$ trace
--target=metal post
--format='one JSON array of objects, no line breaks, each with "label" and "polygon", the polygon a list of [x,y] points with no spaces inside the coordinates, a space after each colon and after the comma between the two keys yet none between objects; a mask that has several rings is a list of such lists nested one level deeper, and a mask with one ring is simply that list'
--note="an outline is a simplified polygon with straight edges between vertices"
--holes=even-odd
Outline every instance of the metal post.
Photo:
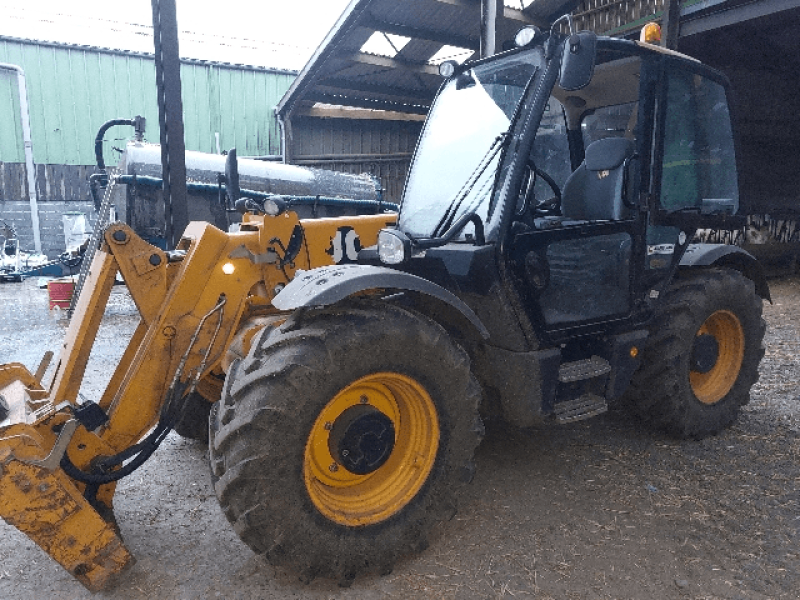
[{"label": "metal post", "polygon": [[497,52],[497,22],[503,13],[503,0],[482,0],[481,5],[480,51],[481,58],[491,56]]},{"label": "metal post", "polygon": [[281,132],[282,152],[283,157],[282,162],[285,164],[293,164],[294,157],[292,152],[293,132],[292,114],[291,112],[283,118],[279,118],[278,121]]},{"label": "metal post", "polygon": [[664,14],[662,22],[662,46],[672,50],[677,50],[680,28],[680,0],[665,0],[665,5]]},{"label": "metal post", "polygon": [[179,47],[175,0],[151,0],[153,13],[153,18],[157,95],[159,115],[163,189],[165,209],[165,234],[167,246],[171,248],[175,247],[188,223],[188,207],[186,179],[184,128],[181,89]]},{"label": "metal post", "polygon": [[35,164],[33,158],[31,128],[29,114],[29,108],[24,71],[20,66],[6,63],[0,63],[0,69],[14,71],[17,76],[21,124],[22,128],[29,201],[31,212],[31,221],[33,233],[35,252],[41,253],[42,249],[37,197]]}]

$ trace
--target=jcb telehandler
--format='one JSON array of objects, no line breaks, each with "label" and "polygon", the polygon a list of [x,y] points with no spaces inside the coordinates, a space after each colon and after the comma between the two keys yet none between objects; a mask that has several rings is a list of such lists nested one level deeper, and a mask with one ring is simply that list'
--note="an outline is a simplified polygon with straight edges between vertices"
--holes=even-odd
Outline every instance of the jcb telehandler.
[{"label": "jcb telehandler", "polygon": [[[176,255],[147,247],[123,225],[111,225],[92,271],[92,292],[84,294],[53,382],[48,388],[18,364],[0,369],[0,390],[9,413],[0,425],[0,511],[90,588],[100,588],[131,559],[113,527],[111,504],[115,483],[148,457],[184,409],[182,401],[214,360],[227,371],[221,398],[212,408],[209,431],[213,485],[224,512],[244,541],[274,564],[289,566],[306,579],[325,575],[345,583],[364,571],[387,572],[400,556],[423,549],[432,527],[453,514],[460,491],[473,475],[472,455],[483,434],[483,417],[495,415],[522,428],[579,420],[605,411],[610,401],[623,402],[644,419],[681,437],[701,438],[733,422],[758,375],[764,329],[760,306],[770,293],[756,260],[736,247],[691,244],[697,227],[740,227],[734,140],[725,77],[687,57],[644,43],[560,31],[558,21],[550,31],[523,30],[516,49],[462,65],[444,65],[445,80],[428,116],[411,166],[396,227],[371,217],[378,245],[360,250],[357,263],[317,268],[325,245],[290,213],[247,216],[241,234],[225,234],[199,222],[189,225]],[[143,319],[105,394],[97,404],[75,401],[86,355],[116,268],[124,274]]]}]

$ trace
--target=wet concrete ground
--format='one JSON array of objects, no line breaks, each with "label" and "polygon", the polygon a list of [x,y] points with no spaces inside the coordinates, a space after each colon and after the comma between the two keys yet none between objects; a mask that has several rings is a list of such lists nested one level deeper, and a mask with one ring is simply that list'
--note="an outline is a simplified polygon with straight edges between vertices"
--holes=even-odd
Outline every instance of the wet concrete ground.
[{"label": "wet concrete ground", "polygon": [[[219,509],[210,482],[206,448],[172,434],[146,464],[118,486],[115,511],[126,543],[138,561],[111,591],[91,595],[15,528],[0,522],[0,599],[197,599],[471,598],[795,599],[800,586],[800,437],[798,433],[800,389],[800,278],[772,281],[774,304],[764,307],[769,329],[761,379],[739,421],[727,432],[700,442],[677,441],[649,431],[620,411],[568,426],[522,432],[492,425],[476,455],[478,472],[454,519],[441,527],[427,551],[401,562],[390,576],[360,578],[347,590],[325,579],[302,585],[293,574],[272,568],[240,542]],[[48,311],[46,291],[28,282],[0,285],[0,362],[17,360],[34,370],[44,350],[58,348],[67,324]],[[82,394],[97,400],[136,323],[136,311],[123,286],[114,288]]]}]

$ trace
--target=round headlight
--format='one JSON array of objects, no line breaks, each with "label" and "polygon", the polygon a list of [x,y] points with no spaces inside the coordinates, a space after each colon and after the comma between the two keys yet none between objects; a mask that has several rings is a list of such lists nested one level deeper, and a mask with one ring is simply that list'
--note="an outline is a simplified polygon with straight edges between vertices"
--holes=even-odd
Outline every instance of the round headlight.
[{"label": "round headlight", "polygon": [[378,233],[378,238],[377,242],[379,259],[385,264],[393,265],[402,263],[409,257],[411,248],[410,241],[400,230],[384,229]]},{"label": "round headlight", "polygon": [[442,62],[439,66],[439,73],[442,77],[447,78],[452,77],[455,72],[457,64],[455,61],[449,60]]},{"label": "round headlight", "polygon": [[264,213],[270,216],[278,216],[284,211],[286,207],[286,203],[281,199],[276,197],[272,197],[264,200],[263,205]]},{"label": "round headlight", "polygon": [[516,46],[521,48],[531,43],[536,36],[540,31],[537,27],[533,26],[526,26],[519,30],[515,36],[514,41]]}]

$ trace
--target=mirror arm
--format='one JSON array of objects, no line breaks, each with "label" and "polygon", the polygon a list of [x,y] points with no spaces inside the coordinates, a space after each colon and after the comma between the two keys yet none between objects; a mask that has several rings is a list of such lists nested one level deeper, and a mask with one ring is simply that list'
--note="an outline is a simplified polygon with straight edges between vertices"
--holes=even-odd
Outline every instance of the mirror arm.
[{"label": "mirror arm", "polygon": [[412,243],[419,249],[427,249],[442,246],[450,242],[469,222],[473,223],[475,230],[475,244],[479,246],[485,245],[485,233],[483,221],[477,213],[472,211],[459,218],[448,230],[442,237],[423,240],[416,240],[412,239]]}]

